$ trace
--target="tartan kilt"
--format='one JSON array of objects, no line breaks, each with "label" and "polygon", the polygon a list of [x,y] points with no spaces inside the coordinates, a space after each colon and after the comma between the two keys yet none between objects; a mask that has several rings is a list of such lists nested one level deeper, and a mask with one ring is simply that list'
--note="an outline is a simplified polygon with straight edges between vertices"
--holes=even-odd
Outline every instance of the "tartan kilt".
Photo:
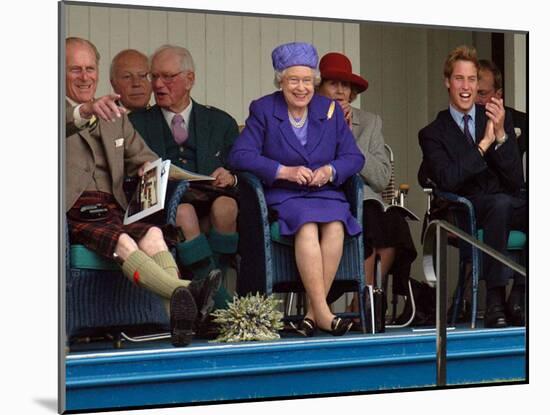
[{"label": "tartan kilt", "polygon": [[[216,199],[222,196],[233,198],[238,202],[238,194],[237,189],[229,187],[230,188],[222,188],[214,186],[208,183],[196,182],[189,182],[189,187],[182,197],[179,203],[189,203],[194,207],[198,218],[201,218],[210,214],[210,210],[212,205]],[[169,197],[172,194],[168,193]]]},{"label": "tartan kilt", "polygon": [[[147,218],[143,220],[126,225],[123,222],[125,212],[112,195],[104,192],[96,191],[85,191],[79,198],[67,213],[67,218],[71,243],[81,244],[95,252],[107,258],[112,259],[117,242],[122,233],[126,233],[137,242],[144,237],[147,232],[151,227],[156,226],[160,228],[163,232],[164,238],[169,247],[175,245],[178,239],[177,230],[174,226],[166,224],[159,226],[158,224],[146,222]],[[97,203],[101,203],[107,206],[109,210],[109,215],[104,219],[97,221],[87,221],[79,219],[79,213],[80,207]]]}]

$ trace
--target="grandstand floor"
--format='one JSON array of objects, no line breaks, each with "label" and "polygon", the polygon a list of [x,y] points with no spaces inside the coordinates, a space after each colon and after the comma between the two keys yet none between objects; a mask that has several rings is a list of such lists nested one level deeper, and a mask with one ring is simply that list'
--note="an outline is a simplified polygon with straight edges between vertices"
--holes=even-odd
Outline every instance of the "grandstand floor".
[{"label": "grandstand floor", "polygon": [[[436,338],[434,329],[393,329],[375,335],[351,334],[338,338],[320,334],[308,340],[284,334],[278,341],[223,344],[197,340],[186,348],[173,348],[167,340],[141,344],[124,343],[122,350],[100,343],[79,346],[66,355],[66,407],[69,411],[158,406],[188,405],[204,402],[221,402],[316,396],[328,396],[341,393],[363,393],[401,389],[432,388],[436,386]],[[527,381],[526,333],[523,327],[500,329],[475,329],[457,327],[448,331],[447,382],[449,386],[485,383],[523,383]]]}]

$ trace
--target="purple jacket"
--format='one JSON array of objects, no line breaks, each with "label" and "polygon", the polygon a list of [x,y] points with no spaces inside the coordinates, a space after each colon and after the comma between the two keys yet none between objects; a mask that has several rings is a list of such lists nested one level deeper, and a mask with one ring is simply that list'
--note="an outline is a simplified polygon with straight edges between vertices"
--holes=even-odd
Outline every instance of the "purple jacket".
[{"label": "purple jacket", "polygon": [[[294,133],[288,118],[288,108],[282,92],[276,92],[252,102],[250,106],[250,113],[244,129],[235,142],[229,156],[229,165],[236,170],[248,171],[258,176],[264,183],[267,204],[271,205],[283,202],[289,198],[307,196],[314,192],[316,197],[335,199],[346,201],[345,196],[340,187],[348,178],[362,169],[365,159],[362,153],[358,148],[351,131],[345,121],[343,113],[338,103],[315,93],[308,107],[308,138],[306,146],[301,145]],[[275,178],[279,164],[290,166],[304,165],[312,170],[331,163],[337,172],[334,181],[319,188],[304,186]]]}]

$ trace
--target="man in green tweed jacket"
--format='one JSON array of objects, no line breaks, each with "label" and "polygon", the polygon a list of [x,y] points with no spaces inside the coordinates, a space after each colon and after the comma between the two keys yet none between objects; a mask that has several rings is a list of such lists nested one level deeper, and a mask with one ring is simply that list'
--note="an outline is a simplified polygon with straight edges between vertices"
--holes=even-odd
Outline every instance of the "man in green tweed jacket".
[{"label": "man in green tweed jacket", "polygon": [[[156,50],[151,59],[151,78],[156,104],[146,111],[133,112],[129,117],[134,126],[154,152],[164,159],[169,159],[175,164],[187,170],[215,177],[211,185],[198,189],[192,186],[179,206],[176,217],[176,224],[182,231],[185,240],[177,245],[178,258],[184,269],[190,270],[195,278],[204,278],[210,270],[224,265],[237,250],[238,237],[236,226],[238,208],[235,190],[237,179],[225,166],[225,159],[238,134],[238,127],[234,119],[222,110],[200,104],[191,99],[190,93],[195,81],[195,71],[192,57],[188,50],[179,46],[165,45]],[[223,289],[216,298],[216,307],[223,307],[230,298]]]}]

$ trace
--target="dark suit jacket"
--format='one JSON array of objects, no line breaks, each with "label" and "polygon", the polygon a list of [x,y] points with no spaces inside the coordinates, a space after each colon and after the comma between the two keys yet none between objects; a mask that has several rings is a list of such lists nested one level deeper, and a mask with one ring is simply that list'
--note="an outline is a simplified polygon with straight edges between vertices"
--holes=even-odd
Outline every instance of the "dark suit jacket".
[{"label": "dark suit jacket", "polygon": [[[419,140],[423,155],[422,171],[442,190],[452,192],[463,196],[498,193],[514,193],[519,190],[523,182],[522,175],[522,169],[515,135],[510,114],[506,112],[505,123],[505,130],[508,136],[508,140],[496,150],[494,142],[483,158],[472,140],[468,140],[447,109],[440,112],[435,120],[419,132]],[[480,142],[483,137],[487,122],[484,107],[476,105],[476,124],[475,129],[476,143]]]},{"label": "dark suit jacket", "polygon": [[[197,147],[196,151],[197,173],[208,175],[221,166],[226,167],[225,160],[238,134],[238,127],[236,121],[227,113],[216,108],[199,104],[194,101],[188,128],[189,136],[195,138]],[[164,159],[169,159],[175,164],[186,169],[190,169],[181,161],[179,147],[174,142],[172,133],[162,113],[161,108],[156,105],[145,111],[132,112],[129,116],[131,122],[153,151]]]},{"label": "dark suit jacket", "polygon": [[527,150],[528,134],[528,127],[527,114],[510,107],[504,107],[512,114],[513,125],[515,129],[519,129],[519,134],[516,133],[520,156]]}]

